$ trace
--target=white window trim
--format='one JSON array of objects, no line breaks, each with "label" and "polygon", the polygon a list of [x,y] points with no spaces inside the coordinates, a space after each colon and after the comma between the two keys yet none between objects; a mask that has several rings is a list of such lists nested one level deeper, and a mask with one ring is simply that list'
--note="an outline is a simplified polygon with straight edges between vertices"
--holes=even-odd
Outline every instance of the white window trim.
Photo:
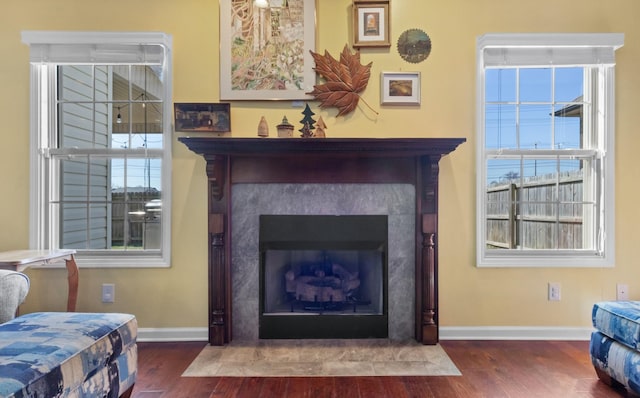
[{"label": "white window trim", "polygon": [[[599,93],[603,98],[607,117],[598,120],[605,132],[606,140],[602,157],[604,171],[602,193],[604,225],[603,252],[599,254],[549,250],[550,251],[501,252],[488,254],[486,248],[486,208],[485,204],[486,180],[485,157],[485,120],[484,110],[485,88],[484,74],[485,66],[485,49],[496,48],[518,48],[529,49],[539,54],[542,47],[548,53],[558,48],[560,55],[557,59],[564,65],[571,64],[574,53],[581,59],[588,51],[594,63],[615,64],[614,52],[624,44],[624,35],[619,33],[559,34],[526,34],[487,34],[479,37],[477,41],[476,62],[476,128],[477,134],[476,173],[476,262],[478,267],[613,267],[615,263],[615,186],[614,176],[615,144],[614,68],[607,68],[606,76],[599,80]],[[518,60],[528,66],[536,65],[536,60],[525,56]],[[567,56],[561,56],[569,53],[568,49],[574,50]]]},{"label": "white window trim", "polygon": [[[136,268],[169,267],[171,259],[171,217],[172,200],[171,196],[172,124],[172,36],[158,32],[88,32],[66,31],[22,31],[22,41],[30,47],[30,154],[30,201],[29,244],[32,249],[46,249],[43,234],[45,209],[40,202],[41,192],[47,188],[44,181],[38,179],[44,164],[38,154],[42,152],[40,128],[43,123],[48,123],[49,118],[41,118],[41,103],[39,102],[41,87],[39,64],[46,62],[61,64],[99,63],[100,62],[113,63],[113,54],[119,57],[120,63],[133,63],[158,58],[159,54],[164,58],[163,73],[170,77],[164,83],[163,136],[162,183],[163,218],[162,223],[162,250],[160,254],[130,252],[99,255],[82,255],[81,251],[76,256],[77,263],[84,268]],[[126,48],[131,48],[131,44],[141,44],[156,45],[163,49],[164,55],[152,52],[132,55]],[[86,51],[76,52],[76,47],[84,45],[95,48],[95,53],[87,60]]]}]

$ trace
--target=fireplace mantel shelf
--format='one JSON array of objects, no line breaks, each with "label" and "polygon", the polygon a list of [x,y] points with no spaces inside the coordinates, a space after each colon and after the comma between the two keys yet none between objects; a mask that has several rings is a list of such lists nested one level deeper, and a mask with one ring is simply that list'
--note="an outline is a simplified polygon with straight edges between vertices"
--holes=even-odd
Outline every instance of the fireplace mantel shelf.
[{"label": "fireplace mantel shelf", "polygon": [[453,151],[466,140],[462,138],[345,138],[341,139],[188,137],[184,136],[177,139],[205,159],[208,184],[208,226],[209,342],[213,345],[224,345],[232,340],[231,272],[230,225],[232,207],[229,193],[232,183],[404,183],[414,185],[416,194],[415,271],[415,339],[423,344],[436,344],[438,340],[438,314],[437,272],[438,266],[437,245],[439,160],[445,155]]},{"label": "fireplace mantel shelf", "polygon": [[202,155],[277,156],[284,154],[292,155],[329,154],[333,155],[346,154],[350,156],[354,154],[372,156],[405,156],[436,155],[443,156],[453,151],[459,144],[466,142],[464,138],[351,138],[335,139],[331,138],[315,139],[291,138],[231,138],[209,137],[179,137],[178,139],[194,152]]}]

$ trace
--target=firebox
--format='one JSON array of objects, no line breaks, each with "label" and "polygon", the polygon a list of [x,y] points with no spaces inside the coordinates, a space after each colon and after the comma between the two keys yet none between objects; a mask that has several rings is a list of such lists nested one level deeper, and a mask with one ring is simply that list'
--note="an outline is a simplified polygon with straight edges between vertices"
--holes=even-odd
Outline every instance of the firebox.
[{"label": "firebox", "polygon": [[388,264],[388,225],[387,215],[261,215],[259,223],[260,274],[259,285],[259,339],[381,338],[388,338],[388,290],[387,286]]}]

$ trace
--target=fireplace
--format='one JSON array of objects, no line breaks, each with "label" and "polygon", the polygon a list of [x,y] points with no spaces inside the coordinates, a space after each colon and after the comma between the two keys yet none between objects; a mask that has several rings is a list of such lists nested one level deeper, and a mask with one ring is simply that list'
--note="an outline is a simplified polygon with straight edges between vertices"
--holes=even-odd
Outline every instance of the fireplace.
[{"label": "fireplace", "polygon": [[390,339],[402,341],[414,338],[415,288],[415,210],[416,206],[414,186],[409,184],[333,183],[236,183],[231,186],[230,282],[231,286],[231,330],[234,340],[253,341],[259,339],[260,285],[258,268],[261,251],[259,241],[262,217],[271,216],[303,216],[350,217],[374,216],[387,219],[387,274],[389,282],[387,295],[388,307],[388,333]]},{"label": "fireplace", "polygon": [[[411,186],[415,192],[412,232],[400,234],[412,242],[413,257],[413,338],[425,344],[435,344],[438,340],[437,270],[438,266],[437,245],[439,160],[466,140],[461,138],[389,139],[287,139],[178,137],[188,148],[204,157],[208,179],[209,341],[212,345],[228,344],[233,338],[233,316],[243,317],[246,309],[243,305],[232,305],[235,299],[232,287],[238,289],[231,277],[239,271],[232,269],[232,264],[238,261],[239,252],[232,248],[232,240],[257,239],[235,231],[244,222],[235,215],[241,209],[251,208],[256,195],[260,196],[261,189],[241,205],[231,199],[244,185],[275,186],[279,187],[320,186],[325,190],[336,185],[345,188],[370,184]],[[244,264],[254,272],[260,267],[257,253],[255,264]],[[389,278],[389,291],[393,288],[393,278]],[[350,207],[351,203],[340,203],[340,207]],[[255,315],[257,321],[258,311],[256,306]]]},{"label": "fireplace", "polygon": [[259,339],[307,338],[388,338],[387,261],[387,215],[261,215],[259,240],[260,254],[259,323]]}]

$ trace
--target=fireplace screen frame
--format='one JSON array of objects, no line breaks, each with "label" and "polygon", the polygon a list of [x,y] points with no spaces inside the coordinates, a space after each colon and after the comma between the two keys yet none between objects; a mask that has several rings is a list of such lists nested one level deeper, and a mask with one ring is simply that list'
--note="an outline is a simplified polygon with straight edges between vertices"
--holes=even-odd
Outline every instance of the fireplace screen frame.
[{"label": "fireplace screen frame", "polygon": [[[384,215],[260,215],[259,262],[259,339],[316,339],[339,338],[389,338],[388,279],[388,216]],[[340,312],[326,311],[286,314],[265,312],[265,305],[267,254],[271,250],[337,251],[350,250],[357,251],[378,252],[380,256],[381,276],[381,307],[376,313]]]}]

